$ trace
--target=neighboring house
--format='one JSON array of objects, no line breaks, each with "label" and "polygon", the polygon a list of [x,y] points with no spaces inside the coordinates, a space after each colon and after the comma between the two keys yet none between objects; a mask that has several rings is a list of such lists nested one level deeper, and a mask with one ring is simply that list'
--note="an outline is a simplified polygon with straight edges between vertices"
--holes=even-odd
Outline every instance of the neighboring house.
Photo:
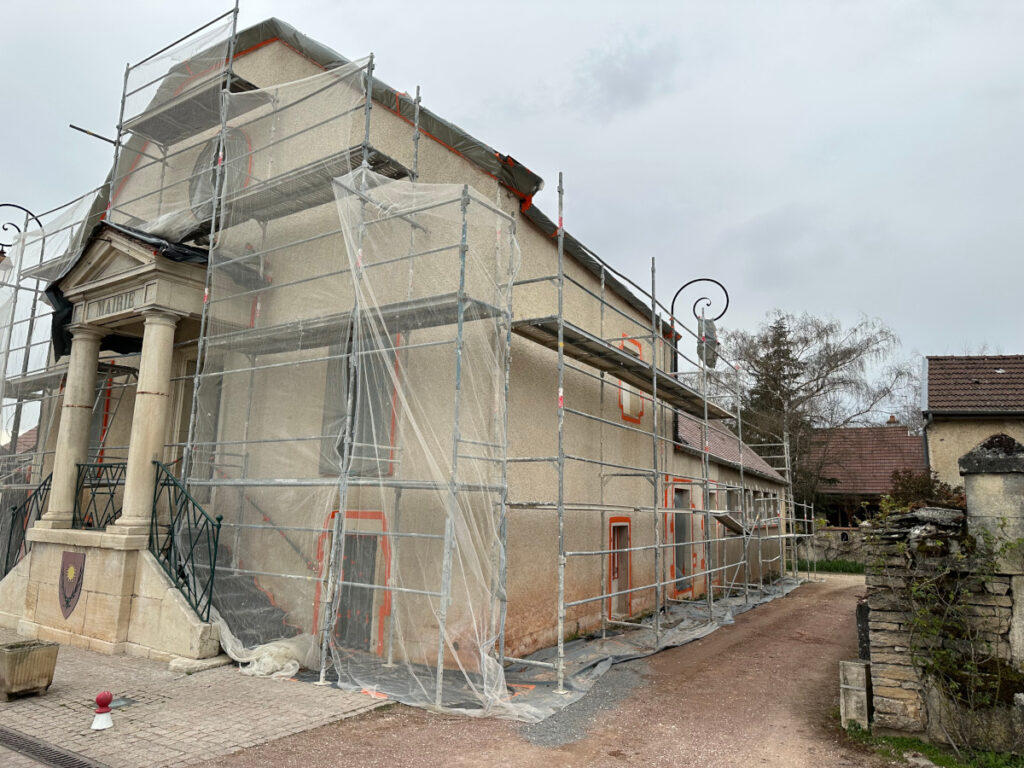
[{"label": "neighboring house", "polygon": [[983,355],[979,356],[929,356],[924,359],[922,402],[922,410],[926,423],[925,429],[928,465],[941,481],[955,487],[963,484],[958,467],[957,460],[992,434],[1003,433],[1024,442],[1024,355]]},{"label": "neighboring house", "polygon": [[891,491],[893,472],[904,470],[923,472],[926,468],[924,436],[909,433],[907,428],[891,417],[889,423],[883,426],[857,427],[816,430],[807,460],[819,474],[817,514],[826,517],[832,526],[849,526],[855,524],[855,518],[863,519],[866,514],[877,510],[880,497]]},{"label": "neighboring house", "polygon": [[[507,702],[500,661],[650,614],[678,600],[736,591],[780,572],[785,480],[719,424],[730,412],[685,385],[675,371],[667,318],[652,315],[653,302],[567,234],[561,271],[555,225],[531,203],[541,178],[375,78],[368,63],[353,63],[274,18],[237,34],[233,54],[208,40],[146,64],[145,78],[161,77],[125,112],[123,146],[111,181],[65,225],[63,240],[49,232],[41,261],[23,271],[46,285],[55,320],[49,362],[8,381],[6,396],[38,399],[43,430],[34,479],[54,471],[47,512],[29,535],[31,560],[0,584],[0,616],[29,634],[156,658],[216,653],[216,639],[164,582],[161,567],[200,609],[209,602],[207,545],[164,537],[188,532],[152,499],[173,496],[171,512],[203,531],[222,515],[212,603],[246,646],[294,636],[313,667],[329,652],[338,677],[409,701],[461,707]],[[63,556],[87,558],[79,607],[57,600]],[[706,463],[700,435],[707,416],[713,420]],[[100,531],[89,526],[108,511],[118,519]],[[221,109],[220,82],[232,83]]]}]

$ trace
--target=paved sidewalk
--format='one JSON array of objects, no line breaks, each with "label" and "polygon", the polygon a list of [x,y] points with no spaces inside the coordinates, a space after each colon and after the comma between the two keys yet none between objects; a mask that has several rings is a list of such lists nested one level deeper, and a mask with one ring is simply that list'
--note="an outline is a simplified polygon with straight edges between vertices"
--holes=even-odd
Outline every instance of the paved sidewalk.
[{"label": "paved sidewalk", "polygon": [[0,746],[0,765],[4,768],[38,768],[44,764],[39,763],[24,755],[8,750]]},{"label": "paved sidewalk", "polygon": [[[167,664],[124,656],[110,656],[68,646],[61,646],[53,683],[46,695],[0,702],[0,724],[115,768],[142,768],[189,765],[359,714],[386,703],[366,696],[297,682],[246,677],[233,665],[189,675],[169,671]],[[90,729],[97,692],[109,689],[115,698],[128,697],[136,703],[113,712],[114,728],[96,733]],[[13,631],[0,628],[0,643],[22,639]],[[0,747],[0,765],[6,766],[12,754]],[[12,764],[32,766],[32,760]]]}]

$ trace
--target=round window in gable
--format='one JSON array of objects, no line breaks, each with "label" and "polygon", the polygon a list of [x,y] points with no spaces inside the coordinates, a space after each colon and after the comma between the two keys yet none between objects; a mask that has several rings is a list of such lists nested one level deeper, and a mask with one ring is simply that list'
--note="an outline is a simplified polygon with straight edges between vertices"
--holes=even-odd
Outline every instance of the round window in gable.
[{"label": "round window in gable", "polygon": [[[198,220],[205,223],[212,218],[217,177],[218,153],[220,136],[214,136],[202,149],[196,161],[189,184],[189,198],[192,211]],[[224,136],[224,154],[225,164],[221,182],[224,194],[224,198],[228,200],[247,186],[249,182],[252,162],[252,148],[248,137],[241,129],[229,128]]]}]

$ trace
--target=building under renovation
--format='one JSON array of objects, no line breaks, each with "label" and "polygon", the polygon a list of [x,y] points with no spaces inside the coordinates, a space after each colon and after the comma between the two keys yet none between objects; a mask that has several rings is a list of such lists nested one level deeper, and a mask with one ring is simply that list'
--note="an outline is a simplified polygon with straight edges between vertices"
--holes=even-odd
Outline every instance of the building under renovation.
[{"label": "building under renovation", "polygon": [[234,10],[126,70],[113,171],[97,189],[45,215],[26,217],[2,272],[3,504],[0,620],[25,634],[114,653],[197,658],[274,642],[314,676],[422,705],[514,716],[520,692],[505,679],[509,669],[530,669],[563,691],[575,673],[569,640],[641,629],[661,648],[674,625],[673,608],[699,606],[711,622],[716,601],[746,596],[792,569],[797,514],[788,493],[785,445],[752,449],[741,441],[738,372],[715,356],[702,300],[681,319],[659,300],[653,263],[648,287],[625,279],[531,204],[543,181],[520,163],[479,141],[378,79],[372,58],[352,62],[274,18],[238,33]]}]

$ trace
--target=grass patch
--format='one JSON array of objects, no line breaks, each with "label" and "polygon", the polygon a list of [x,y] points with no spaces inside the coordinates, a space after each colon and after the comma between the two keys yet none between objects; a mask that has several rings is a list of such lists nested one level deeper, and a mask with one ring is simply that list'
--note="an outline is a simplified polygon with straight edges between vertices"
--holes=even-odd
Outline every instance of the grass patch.
[{"label": "grass patch", "polygon": [[863,574],[865,571],[865,565],[859,562],[848,560],[820,560],[816,562],[802,559],[798,561],[798,570],[803,571],[812,571],[836,573],[857,574]]},{"label": "grass patch", "polygon": [[941,768],[1024,768],[1024,756],[986,751],[972,751],[964,750],[958,755],[940,746],[909,737],[873,736],[867,732],[852,726],[846,733],[851,739],[872,749],[883,757],[903,763],[905,753],[916,752],[921,754]]}]

